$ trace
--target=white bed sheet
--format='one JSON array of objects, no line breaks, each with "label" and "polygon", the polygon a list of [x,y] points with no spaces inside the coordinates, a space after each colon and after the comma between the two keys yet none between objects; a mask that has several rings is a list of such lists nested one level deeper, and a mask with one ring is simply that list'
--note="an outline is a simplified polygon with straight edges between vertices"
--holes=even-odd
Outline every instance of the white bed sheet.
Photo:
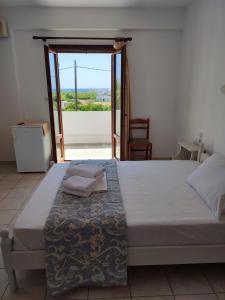
[{"label": "white bed sheet", "polygon": [[[118,173],[122,197],[126,214],[128,229],[128,245],[132,247],[168,245],[188,245],[225,244],[225,222],[216,220],[210,210],[194,190],[185,183],[187,176],[198,166],[198,162],[188,161],[134,161],[132,162],[118,162]],[[44,249],[44,238],[43,229],[50,209],[58,188],[69,164],[56,164],[50,170],[27,204],[16,222],[14,227],[15,247],[16,250],[27,250]]]}]

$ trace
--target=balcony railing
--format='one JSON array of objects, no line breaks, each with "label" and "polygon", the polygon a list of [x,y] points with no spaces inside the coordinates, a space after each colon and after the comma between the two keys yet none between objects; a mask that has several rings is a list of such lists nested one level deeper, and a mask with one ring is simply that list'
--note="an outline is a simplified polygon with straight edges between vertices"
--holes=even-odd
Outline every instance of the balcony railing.
[{"label": "balcony railing", "polygon": [[65,145],[72,144],[111,144],[111,111],[62,111],[63,124],[64,140]]}]

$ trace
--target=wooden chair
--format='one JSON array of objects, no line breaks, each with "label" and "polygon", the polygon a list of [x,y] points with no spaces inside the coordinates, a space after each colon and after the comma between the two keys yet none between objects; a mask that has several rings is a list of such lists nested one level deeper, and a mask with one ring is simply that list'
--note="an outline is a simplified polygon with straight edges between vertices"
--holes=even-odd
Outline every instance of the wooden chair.
[{"label": "wooden chair", "polygon": [[151,160],[152,158],[152,144],[149,140],[149,125],[150,121],[148,117],[147,119],[134,119],[130,120],[129,129],[130,129],[129,148],[129,160]]}]

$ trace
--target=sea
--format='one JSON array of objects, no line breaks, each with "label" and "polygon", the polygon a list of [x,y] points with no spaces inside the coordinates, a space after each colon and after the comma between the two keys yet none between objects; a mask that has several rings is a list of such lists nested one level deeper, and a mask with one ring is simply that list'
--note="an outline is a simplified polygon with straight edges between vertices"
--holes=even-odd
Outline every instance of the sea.
[{"label": "sea", "polygon": [[[109,88],[78,88],[77,91],[82,93],[89,92],[105,93],[110,92],[111,89]],[[62,87],[61,92],[74,92],[74,88],[63,88]]]}]

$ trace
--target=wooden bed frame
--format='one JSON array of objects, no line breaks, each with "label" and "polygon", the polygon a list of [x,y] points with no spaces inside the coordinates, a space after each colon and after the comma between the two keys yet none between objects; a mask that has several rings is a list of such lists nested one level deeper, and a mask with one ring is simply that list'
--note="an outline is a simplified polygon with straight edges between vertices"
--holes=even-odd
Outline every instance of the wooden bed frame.
[{"label": "wooden bed frame", "polygon": [[[225,244],[223,245],[211,245],[179,246],[163,246],[141,247],[128,247],[128,266],[157,265],[186,264],[213,263],[225,263]],[[45,250],[35,250],[19,251],[13,249],[13,238],[9,237],[9,230],[2,230],[0,234],[2,238],[1,246],[2,250],[3,260],[8,277],[10,290],[13,292],[17,289],[16,270],[46,269]]]}]

